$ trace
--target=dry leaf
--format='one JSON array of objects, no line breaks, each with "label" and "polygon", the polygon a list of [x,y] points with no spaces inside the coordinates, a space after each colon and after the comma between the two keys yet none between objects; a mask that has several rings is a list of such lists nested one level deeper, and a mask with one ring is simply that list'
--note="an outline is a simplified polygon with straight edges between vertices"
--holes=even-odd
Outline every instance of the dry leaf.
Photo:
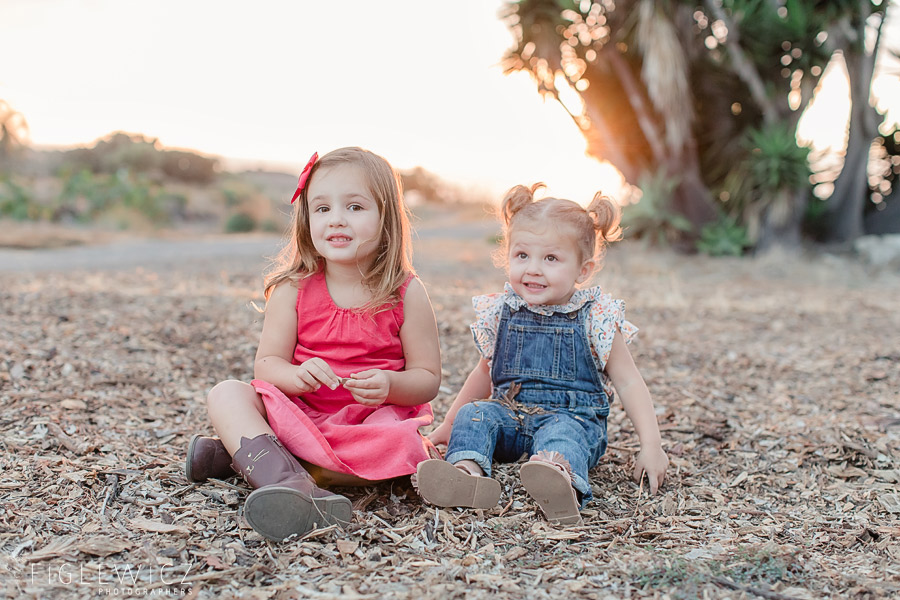
[{"label": "dry leaf", "polygon": [[68,410],[87,410],[87,404],[81,400],[75,399],[65,399],[60,402],[60,406]]},{"label": "dry leaf", "polygon": [[132,526],[143,531],[159,533],[173,533],[181,535],[187,535],[191,533],[187,527],[175,524],[170,524],[162,522],[138,518],[130,521]]},{"label": "dry leaf", "polygon": [[77,545],[77,540],[76,536],[65,536],[67,537],[57,538],[52,540],[42,548],[22,557],[27,562],[41,561],[65,555],[75,549]]},{"label": "dry leaf", "polygon": [[106,536],[95,536],[86,539],[78,543],[78,548],[81,552],[95,556],[104,557],[121,552],[132,547],[131,543],[127,541]]},{"label": "dry leaf", "polygon": [[729,485],[729,487],[734,487],[744,482],[748,477],[748,472],[743,470]]},{"label": "dry leaf", "polygon": [[511,561],[523,556],[529,552],[526,549],[519,546],[515,546],[508,551],[503,555],[503,559],[507,561]]},{"label": "dry leaf", "polygon": [[884,481],[895,483],[900,483],[900,469],[876,469],[871,471],[872,475]]},{"label": "dry leaf", "polygon": [[339,539],[336,543],[338,550],[342,555],[352,555],[359,547],[359,542],[351,540]]},{"label": "dry leaf", "polygon": [[859,477],[863,477],[867,475],[865,471],[857,467],[851,466],[846,466],[834,465],[827,468],[828,473],[835,477],[845,479]]},{"label": "dry leaf", "polygon": [[217,570],[223,570],[228,567],[218,556],[212,555],[207,555],[205,558],[205,563],[211,567]]},{"label": "dry leaf", "polygon": [[890,493],[888,494],[882,494],[878,496],[878,500],[887,511],[894,514],[900,513],[900,494],[894,493]]}]

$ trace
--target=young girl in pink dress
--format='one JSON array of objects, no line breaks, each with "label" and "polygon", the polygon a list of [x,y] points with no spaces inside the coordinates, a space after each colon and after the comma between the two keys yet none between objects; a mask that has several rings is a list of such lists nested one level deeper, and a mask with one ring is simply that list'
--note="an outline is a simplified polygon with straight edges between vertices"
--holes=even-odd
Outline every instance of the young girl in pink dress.
[{"label": "young girl in pink dress", "polygon": [[434,420],[429,403],[437,394],[441,375],[440,354],[435,316],[424,287],[413,272],[408,218],[398,178],[385,159],[360,148],[343,148],[310,160],[298,183],[291,239],[280,255],[280,265],[266,277],[266,311],[251,384],[229,380],[216,385],[208,395],[208,414],[220,439],[195,436],[188,449],[186,476],[192,481],[226,477],[238,471],[254,489],[245,502],[244,515],[251,526],[265,537],[279,541],[324,525],[348,523],[352,512],[349,499],[318,487],[333,485],[365,485],[415,472],[417,464],[433,455],[433,446],[418,430]]}]

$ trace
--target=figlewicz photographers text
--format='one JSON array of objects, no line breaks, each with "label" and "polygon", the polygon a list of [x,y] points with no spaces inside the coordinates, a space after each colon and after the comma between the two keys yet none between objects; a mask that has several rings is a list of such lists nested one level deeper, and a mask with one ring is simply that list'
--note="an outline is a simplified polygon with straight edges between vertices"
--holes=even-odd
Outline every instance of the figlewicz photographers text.
[{"label": "figlewicz photographers text", "polygon": [[69,562],[58,562],[42,565],[32,564],[27,575],[31,585],[46,584],[56,587],[67,587],[74,586],[96,590],[99,596],[145,597],[178,597],[187,595],[191,590],[187,581],[192,568],[191,564],[170,566],[151,566],[126,563],[99,563],[81,564]]}]

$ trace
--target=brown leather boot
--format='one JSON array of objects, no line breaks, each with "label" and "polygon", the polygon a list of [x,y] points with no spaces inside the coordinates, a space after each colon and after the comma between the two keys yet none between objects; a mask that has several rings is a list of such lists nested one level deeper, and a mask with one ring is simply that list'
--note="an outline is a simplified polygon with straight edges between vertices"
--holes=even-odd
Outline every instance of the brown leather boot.
[{"label": "brown leather boot", "polygon": [[343,526],[351,521],[352,507],[349,499],[317,487],[313,478],[302,467],[294,456],[284,448],[274,435],[264,434],[251,439],[241,438],[241,447],[234,456],[233,468],[239,471],[254,490],[247,499],[244,506],[244,515],[250,525],[260,534],[271,540],[280,541],[294,534],[302,535],[316,527],[324,527],[334,524]]},{"label": "brown leather boot", "polygon": [[190,440],[185,463],[185,475],[188,481],[197,483],[206,481],[210,478],[223,479],[233,476],[236,472],[231,465],[232,459],[220,439],[208,437],[196,434]]}]

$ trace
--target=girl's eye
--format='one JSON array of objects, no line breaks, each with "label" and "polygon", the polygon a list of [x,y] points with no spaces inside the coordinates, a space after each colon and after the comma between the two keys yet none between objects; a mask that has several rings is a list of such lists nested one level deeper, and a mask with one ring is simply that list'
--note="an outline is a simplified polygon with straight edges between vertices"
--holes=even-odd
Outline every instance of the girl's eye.
[{"label": "girl's eye", "polygon": [[319,213],[329,212],[329,207],[324,205],[323,205],[316,207],[313,212]]},{"label": "girl's eye", "polygon": [[348,210],[352,211],[350,212],[355,212],[363,210],[363,207],[359,204],[352,204],[348,206]]},{"label": "girl's eye", "polygon": [[516,258],[520,259],[521,260],[527,259],[527,253],[523,252],[520,252],[516,254]]},{"label": "girl's eye", "polygon": [[551,262],[557,261],[559,259],[554,255],[548,255],[545,259]]}]

